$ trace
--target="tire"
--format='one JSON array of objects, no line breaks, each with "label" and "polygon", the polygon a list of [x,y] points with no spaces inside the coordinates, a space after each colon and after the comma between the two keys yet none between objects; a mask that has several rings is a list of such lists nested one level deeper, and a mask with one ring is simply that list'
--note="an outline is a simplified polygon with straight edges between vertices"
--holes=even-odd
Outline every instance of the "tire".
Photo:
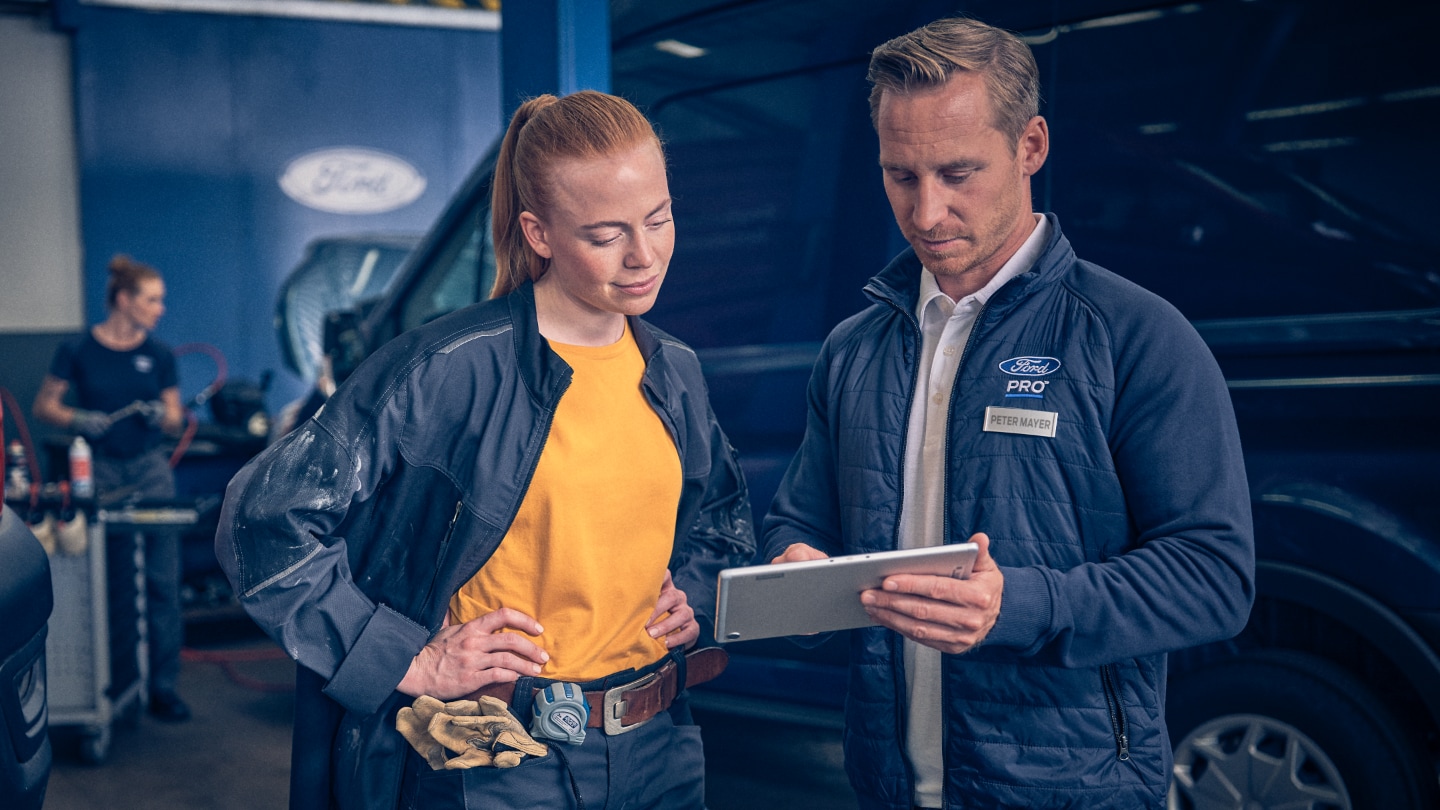
[{"label": "tire", "polygon": [[1315,810],[1430,810],[1437,806],[1435,769],[1426,759],[1425,743],[1354,675],[1322,658],[1304,653],[1274,650],[1239,656],[1174,679],[1169,688],[1168,723],[1176,757],[1168,801],[1168,810],[1242,810],[1253,807],[1311,808]]}]

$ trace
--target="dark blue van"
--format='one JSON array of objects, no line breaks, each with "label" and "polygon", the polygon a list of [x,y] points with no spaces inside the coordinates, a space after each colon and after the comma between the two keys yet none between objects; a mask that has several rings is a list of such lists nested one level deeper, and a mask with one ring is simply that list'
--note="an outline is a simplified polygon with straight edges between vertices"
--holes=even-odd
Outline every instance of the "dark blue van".
[{"label": "dark blue van", "polygon": [[49,737],[46,662],[47,624],[53,608],[53,592],[48,555],[23,518],[8,505],[0,504],[0,603],[0,713],[0,806],[12,810],[38,810],[43,804],[52,765],[52,745]]},{"label": "dark blue van", "polygon": [[[1169,715],[1177,756],[1171,808],[1249,807],[1428,808],[1436,806],[1440,714],[1440,238],[1433,226],[1440,163],[1432,155],[1440,112],[1440,61],[1425,55],[1440,24],[1440,5],[1396,0],[1289,0],[966,2],[835,0],[686,1],[614,4],[612,89],[645,108],[667,141],[679,239],[664,291],[651,319],[701,350],[719,417],[744,459],[758,517],[764,511],[804,427],[804,387],[819,342],[836,322],[863,307],[862,284],[903,246],[882,191],[863,78],[870,48],[949,12],[968,13],[1025,35],[1039,59],[1053,153],[1034,185],[1037,208],[1056,212],[1078,253],[1163,295],[1194,321],[1227,374],[1240,423],[1256,515],[1259,596],[1247,629],[1231,641],[1172,654]],[[488,160],[482,162],[379,302],[332,322],[332,359],[340,370],[401,331],[484,297],[494,273],[488,242]],[[712,708],[833,720],[844,688],[844,641],[807,651],[780,639],[732,645],[732,668],[703,697]]]}]

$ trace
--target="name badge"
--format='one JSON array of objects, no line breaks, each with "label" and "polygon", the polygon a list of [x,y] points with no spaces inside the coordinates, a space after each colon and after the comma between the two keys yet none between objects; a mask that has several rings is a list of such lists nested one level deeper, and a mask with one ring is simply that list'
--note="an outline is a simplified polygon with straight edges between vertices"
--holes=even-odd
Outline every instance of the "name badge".
[{"label": "name badge", "polygon": [[983,431],[988,432],[995,432],[1048,437],[1055,437],[1058,413],[1028,409],[999,407],[986,407]]}]

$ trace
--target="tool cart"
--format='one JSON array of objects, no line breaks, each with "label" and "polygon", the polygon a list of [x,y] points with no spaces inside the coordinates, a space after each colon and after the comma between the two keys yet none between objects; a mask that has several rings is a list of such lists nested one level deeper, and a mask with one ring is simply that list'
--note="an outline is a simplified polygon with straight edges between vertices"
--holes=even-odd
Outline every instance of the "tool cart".
[{"label": "tool cart", "polygon": [[147,676],[143,543],[138,534],[109,534],[103,511],[82,508],[74,513],[84,522],[83,540],[71,525],[69,542],[64,541],[65,524],[51,526],[56,538],[50,560],[55,607],[50,619],[47,652],[51,727],[76,726],[80,732],[80,758],[90,764],[102,764],[108,757],[114,721],[137,722],[145,695]]}]

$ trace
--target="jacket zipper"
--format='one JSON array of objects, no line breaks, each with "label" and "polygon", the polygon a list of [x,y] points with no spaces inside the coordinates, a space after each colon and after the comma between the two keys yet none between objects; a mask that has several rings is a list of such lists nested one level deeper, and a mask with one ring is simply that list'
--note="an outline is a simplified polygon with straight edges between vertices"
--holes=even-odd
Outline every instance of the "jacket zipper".
[{"label": "jacket zipper", "polygon": [[[504,527],[504,531],[501,538],[502,542],[523,504],[524,496],[528,491],[539,463],[540,457],[543,452],[544,446],[548,442],[549,434],[553,425],[554,413],[560,400],[567,391],[571,383],[571,378],[567,375],[560,389],[543,418],[543,428],[545,440],[536,454],[526,473],[520,489],[520,496],[515,503],[515,507],[510,513]],[[492,556],[498,549],[498,545],[491,552]]]},{"label": "jacket zipper", "polygon": [[[956,367],[950,395],[947,406],[945,437],[942,458],[945,462],[942,467],[942,502],[948,498],[948,447],[949,435],[955,409],[956,389],[961,372],[975,342],[977,333],[989,307],[988,300],[977,313],[973,321],[964,347]],[[942,509],[942,541],[949,536],[948,509]]]},{"label": "jacket zipper", "polygon": [[887,298],[885,300],[913,325],[917,343],[915,350],[915,361],[912,367],[910,391],[907,400],[907,429],[901,431],[901,443],[898,457],[900,462],[897,477],[899,481],[900,508],[896,513],[896,520],[892,538],[892,549],[900,549],[900,526],[899,515],[903,510],[907,483],[905,475],[905,460],[908,442],[908,416],[913,409],[919,377],[918,368],[920,355],[923,351],[923,334],[918,320],[913,313],[905,310]]},{"label": "jacket zipper", "polygon": [[[444,539],[441,544],[437,560],[437,571],[432,579],[423,604],[429,606],[441,572],[444,568],[442,564],[455,531],[463,505],[463,496],[457,503]],[[538,452],[526,475],[521,492],[528,490],[539,461]],[[553,408],[544,420],[544,429],[547,439],[553,420]],[[517,502],[515,510],[511,513],[506,525],[507,532],[520,508],[521,503]],[[567,391],[570,383],[567,379],[560,392],[560,397]],[[523,501],[523,494],[519,500]],[[558,403],[559,397],[554,400]]]},{"label": "jacket zipper", "polygon": [[[444,568],[443,563],[454,535],[463,506],[463,493],[458,501],[437,555],[436,573],[432,577],[422,604],[428,607],[431,603],[437,583]],[[538,452],[526,475],[521,490],[522,494],[519,501],[523,501],[523,493],[528,490],[539,461]],[[544,417],[544,432],[547,439],[553,420],[553,406]],[[571,381],[567,376],[553,403],[557,403],[568,389]],[[510,515],[506,525],[507,532],[519,510],[521,503],[517,502],[515,509]]]},{"label": "jacket zipper", "polygon": [[[876,289],[873,294],[891,306],[913,325],[919,342],[916,352],[916,362],[912,371],[911,388],[906,410],[907,428],[901,433],[899,487],[902,511],[905,495],[905,458],[908,442],[908,417],[913,409],[918,378],[918,366],[923,349],[924,336],[919,320],[912,311],[900,306],[891,296]],[[1106,696],[1111,708],[1110,712],[1112,724],[1116,729],[1117,747],[1121,761],[1128,760],[1128,738],[1124,729],[1125,718],[1117,697],[1112,699],[1108,676],[1102,669],[1102,678],[1106,683]],[[955,371],[955,382],[959,378],[990,305],[988,300],[977,313]],[[951,396],[947,404],[945,450],[942,454],[947,463],[942,465],[942,496],[948,491],[948,440],[955,407],[955,387],[952,382]],[[904,741],[906,733],[905,700],[896,700],[898,738],[902,762],[910,764]],[[899,655],[902,666],[892,668],[892,671],[902,671],[895,684],[896,695],[906,694],[903,670],[903,641],[897,641],[892,648],[892,656]],[[948,510],[942,510],[942,539],[949,536]],[[900,548],[898,511],[891,548]],[[942,658],[941,687],[943,705],[946,689]],[[948,724],[942,724],[942,767],[945,735],[948,731]],[[909,768],[909,785],[913,790],[914,776],[913,768]]]},{"label": "jacket zipper", "polygon": [[1103,689],[1107,703],[1119,761],[1128,761],[1130,757],[1127,722],[1120,696],[1118,675],[1114,664],[1106,664],[1100,668]]},{"label": "jacket zipper", "polygon": [[[892,639],[890,655],[899,665],[890,668],[894,676],[893,688],[897,697],[894,704],[897,733],[896,740],[901,762],[906,764],[908,789],[913,791],[915,780],[914,770],[909,761],[906,743],[908,731],[908,718],[906,714],[908,699],[904,669],[903,639],[897,633]],[[913,408],[918,380],[919,355],[923,352],[923,334],[918,320],[911,311],[905,310],[885,295],[884,300],[913,326],[917,342],[915,349],[916,360],[912,366],[911,385],[905,412],[907,416]],[[900,463],[898,471],[900,503],[901,510],[897,510],[891,548],[900,549],[900,524],[899,515],[903,507],[907,485],[904,461],[908,443],[908,428],[901,432]]]},{"label": "jacket zipper", "polygon": [[[893,307],[909,320],[914,329],[917,338],[916,357],[911,376],[911,387],[906,409],[907,421],[914,406],[919,374],[918,367],[923,351],[924,334],[920,323],[913,313],[889,301]],[[976,333],[988,308],[988,302],[977,313],[955,371],[957,381],[976,338]],[[908,704],[906,700],[896,700],[897,727],[900,732],[897,738],[900,746],[903,761],[909,763],[904,741],[908,725],[904,707]],[[905,495],[905,459],[908,448],[908,427],[901,435],[899,480],[902,512]],[[949,427],[953,420],[955,394],[952,382],[952,394],[947,404],[946,427],[946,448],[947,452]],[[898,695],[903,695],[906,690],[902,666],[893,668],[902,672],[894,684]],[[891,548],[900,548],[900,522],[897,516]],[[942,510],[942,538],[948,537],[948,510]],[[942,483],[942,496],[946,491],[948,476],[948,464],[943,464],[941,469]],[[903,663],[903,641],[899,641],[892,650],[892,656],[899,656]],[[943,703],[946,690],[942,658],[941,685]],[[944,739],[947,729],[942,724],[942,768],[943,762]],[[909,781],[913,790],[914,774],[911,768]]]},{"label": "jacket zipper", "polygon": [[444,568],[443,562],[448,552],[448,548],[455,532],[459,517],[463,508],[463,498],[457,501],[456,506],[448,525],[446,533],[440,545],[436,563],[436,570],[432,577],[422,604],[429,607],[441,572]]},{"label": "jacket zipper", "polygon": [[685,450],[681,445],[680,436],[675,419],[668,406],[668,402],[662,399],[653,382],[650,374],[651,363],[658,350],[645,360],[646,367],[641,380],[642,388],[648,405],[661,421],[677,450],[683,467],[686,455]]},{"label": "jacket zipper", "polygon": [[[988,302],[977,312],[955,370],[950,396],[948,400],[942,456],[942,504],[948,500],[948,485],[949,469],[948,456],[950,429],[953,422],[958,381],[988,308]],[[942,708],[948,704],[948,691],[942,656],[940,677],[942,697]],[[948,735],[948,723],[942,723],[942,773],[948,773],[948,765],[945,761],[944,751],[948,750],[945,740]],[[942,508],[942,544],[949,536],[948,508]],[[945,804],[949,805],[949,779],[942,781],[942,798]]]}]

